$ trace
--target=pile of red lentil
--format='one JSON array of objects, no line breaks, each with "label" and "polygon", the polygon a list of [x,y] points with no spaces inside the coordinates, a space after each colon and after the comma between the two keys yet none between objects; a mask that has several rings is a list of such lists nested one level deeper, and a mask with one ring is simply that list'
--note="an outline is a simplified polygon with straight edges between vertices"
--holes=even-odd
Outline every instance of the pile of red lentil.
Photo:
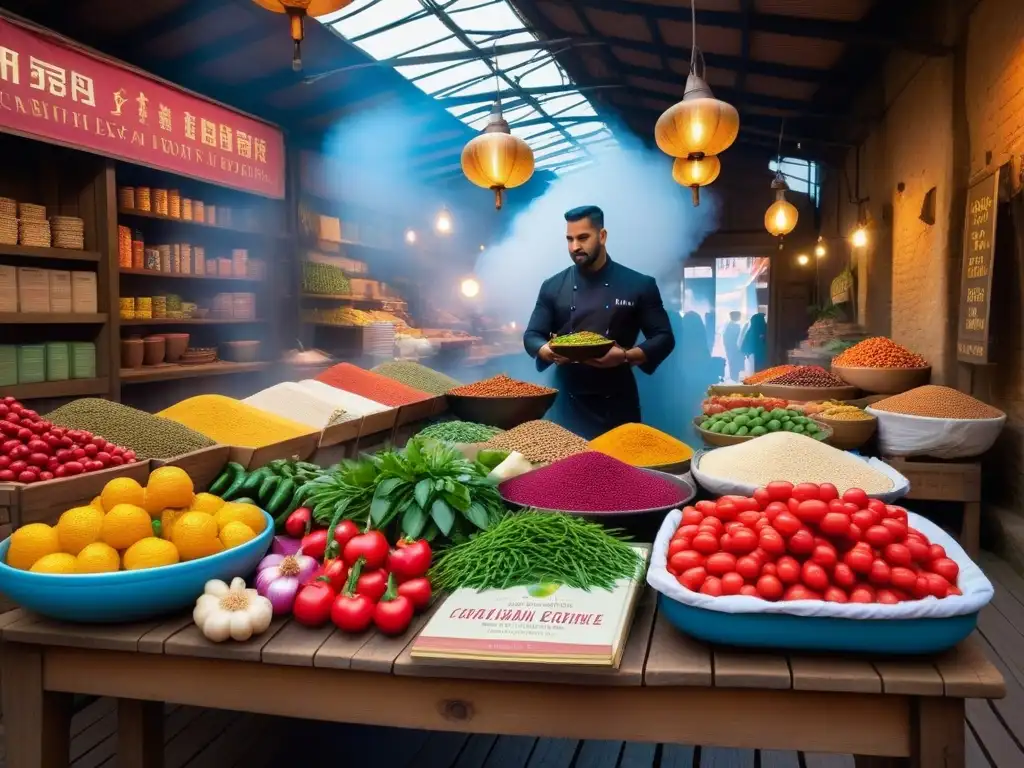
[{"label": "pile of red lentil", "polygon": [[820,366],[798,366],[793,370],[764,382],[774,385],[780,385],[800,387],[823,388],[843,387],[848,386],[844,381]]},{"label": "pile of red lentil", "polygon": [[334,387],[363,397],[386,406],[398,407],[431,398],[430,394],[413,388],[385,376],[371,372],[349,363],[339,363],[316,376],[316,380]]},{"label": "pile of red lentil", "polygon": [[787,364],[785,365],[774,366],[755,373],[743,379],[743,385],[753,385],[772,380],[772,379],[790,372],[798,368],[799,366]]},{"label": "pile of red lentil", "polygon": [[522,506],[561,511],[589,512],[625,512],[666,507],[683,502],[685,494],[682,489],[666,479],[649,473],[601,453],[591,451],[577,454],[504,482],[498,487],[505,500]]},{"label": "pile of red lentil", "polygon": [[457,387],[449,390],[448,394],[458,396],[504,398],[545,395],[556,393],[557,390],[514,379],[504,374],[500,374],[491,378]]},{"label": "pile of red lentil", "polygon": [[841,353],[833,359],[833,365],[842,367],[883,368],[894,368],[899,369],[920,368],[928,366],[927,361],[920,355],[913,352],[885,337],[872,337],[858,343]]}]

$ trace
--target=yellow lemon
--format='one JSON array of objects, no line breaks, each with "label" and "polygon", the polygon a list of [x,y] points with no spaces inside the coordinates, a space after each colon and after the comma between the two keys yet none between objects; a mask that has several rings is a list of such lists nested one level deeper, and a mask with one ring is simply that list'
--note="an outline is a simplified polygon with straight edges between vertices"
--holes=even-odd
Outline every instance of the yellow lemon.
[{"label": "yellow lemon", "polygon": [[192,502],[194,490],[193,482],[187,473],[179,467],[169,466],[162,466],[151,473],[145,491],[145,508],[151,515],[155,516],[165,508],[187,508]]},{"label": "yellow lemon", "polygon": [[104,513],[93,505],[71,508],[62,514],[56,526],[56,530],[61,548],[65,552],[75,556],[86,546],[99,540],[104,518]]},{"label": "yellow lemon", "polygon": [[171,539],[177,548],[182,561],[192,560],[215,554],[223,550],[224,546],[218,538],[218,526],[214,517],[206,513],[191,511],[181,516],[174,524]]},{"label": "yellow lemon", "polygon": [[103,507],[101,496],[96,496],[90,503],[90,505],[98,509],[99,511],[103,512],[107,511]]},{"label": "yellow lemon", "polygon": [[161,538],[171,541],[172,537],[172,531],[177,520],[189,510],[185,509],[175,509],[169,508],[164,510],[160,513],[161,533]]},{"label": "yellow lemon", "polygon": [[148,537],[140,540],[127,549],[123,557],[124,566],[126,570],[137,570],[171,565],[179,562],[179,553],[174,544],[169,541],[154,537]]},{"label": "yellow lemon", "polygon": [[129,504],[118,504],[104,515],[101,533],[101,540],[120,551],[126,549],[139,540],[153,535],[151,518],[144,509],[138,506]]},{"label": "yellow lemon", "polygon": [[120,558],[117,551],[112,547],[102,542],[95,542],[84,547],[77,555],[75,572],[81,574],[117,572],[120,568]]},{"label": "yellow lemon", "polygon": [[224,546],[228,549],[238,546],[255,538],[256,535],[252,529],[246,524],[236,520],[229,522],[221,528],[219,537]]},{"label": "yellow lemon", "polygon": [[99,497],[104,511],[109,511],[119,504],[129,504],[140,507],[144,506],[145,498],[145,490],[137,481],[129,477],[120,477],[111,480],[105,485]]},{"label": "yellow lemon", "polygon": [[195,495],[190,506],[192,510],[215,514],[225,504],[224,500],[219,497],[212,494],[203,492]]},{"label": "yellow lemon", "polygon": [[7,564],[11,567],[23,570],[29,570],[35,562],[44,556],[60,552],[60,544],[57,531],[49,525],[42,523],[31,523],[16,530],[11,537],[11,542],[7,555]]},{"label": "yellow lemon", "polygon": [[261,533],[266,526],[265,518],[261,510],[253,504],[234,502],[227,502],[216,512],[216,518],[219,528],[223,529],[228,523],[235,521],[241,522],[248,526],[254,533]]},{"label": "yellow lemon", "polygon": [[75,556],[65,553],[55,553],[44,556],[36,561],[30,569],[31,572],[53,574],[68,574],[75,573],[77,562]]}]

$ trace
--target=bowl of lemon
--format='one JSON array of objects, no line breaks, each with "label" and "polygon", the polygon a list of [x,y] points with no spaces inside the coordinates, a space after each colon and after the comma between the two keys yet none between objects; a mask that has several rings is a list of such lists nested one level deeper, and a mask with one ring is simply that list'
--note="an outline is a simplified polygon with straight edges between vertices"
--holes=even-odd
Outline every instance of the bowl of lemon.
[{"label": "bowl of lemon", "polygon": [[182,468],[166,466],[153,471],[145,487],[130,478],[114,478],[91,502],[64,511],[54,526],[37,522],[22,526],[0,544],[0,591],[23,608],[54,619],[74,622],[111,623],[138,621],[191,607],[209,579],[227,580],[252,573],[271,545],[274,529],[272,517],[254,504],[229,502],[207,493],[195,494],[191,478]]}]

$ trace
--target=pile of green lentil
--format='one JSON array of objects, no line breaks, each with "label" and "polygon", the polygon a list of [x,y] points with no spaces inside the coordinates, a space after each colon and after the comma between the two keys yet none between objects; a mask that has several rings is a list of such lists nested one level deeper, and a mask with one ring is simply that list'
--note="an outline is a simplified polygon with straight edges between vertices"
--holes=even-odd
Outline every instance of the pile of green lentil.
[{"label": "pile of green lentil", "polygon": [[414,361],[394,361],[383,363],[373,368],[373,372],[399,382],[420,391],[435,395],[442,395],[455,387],[459,386],[460,382],[453,378]]},{"label": "pile of green lentil", "polygon": [[566,346],[595,346],[608,343],[610,340],[600,334],[589,331],[581,331],[556,337],[550,341],[551,347]]},{"label": "pile of green lentil", "polygon": [[472,422],[453,420],[432,424],[418,433],[417,437],[427,438],[452,443],[479,443],[487,441],[504,431],[498,428]]},{"label": "pile of green lentil", "polygon": [[44,418],[64,428],[86,430],[107,440],[134,450],[140,459],[173,457],[216,444],[213,440],[174,421],[147,413],[116,402],[95,398],[83,398],[71,402],[47,414]]}]

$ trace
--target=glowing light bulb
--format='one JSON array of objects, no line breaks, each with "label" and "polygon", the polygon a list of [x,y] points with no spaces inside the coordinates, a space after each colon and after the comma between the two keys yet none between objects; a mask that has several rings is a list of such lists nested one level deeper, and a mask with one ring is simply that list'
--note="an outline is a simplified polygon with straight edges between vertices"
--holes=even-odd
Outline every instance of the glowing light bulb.
[{"label": "glowing light bulb", "polygon": [[482,252],[485,250],[485,245],[481,244],[478,249]]},{"label": "glowing light bulb", "polygon": [[480,285],[474,278],[465,278],[460,285],[460,290],[463,296],[467,298],[474,298],[480,293]]},{"label": "glowing light bulb", "polygon": [[776,211],[775,222],[778,229],[786,229],[788,224],[788,219],[787,210],[780,208]]},{"label": "glowing light bulb", "polygon": [[810,261],[809,257],[805,254],[801,254],[797,256],[797,263],[801,266],[806,266]]},{"label": "glowing light bulb", "polygon": [[453,226],[451,214],[446,209],[442,209],[438,214],[435,223],[435,228],[438,233],[445,234],[451,233]]},{"label": "glowing light bulb", "polygon": [[412,229],[407,229],[405,233],[405,239],[406,243],[411,244],[416,243],[417,239],[417,233]]},{"label": "glowing light bulb", "polygon": [[824,257],[827,253],[826,247],[823,242],[819,241],[815,248],[815,255],[818,259]]},{"label": "glowing light bulb", "polygon": [[851,237],[851,242],[854,247],[860,248],[866,246],[868,241],[867,229],[862,225],[857,227],[854,231]]},{"label": "glowing light bulb", "polygon": [[510,324],[511,331],[512,330],[516,330],[517,326],[517,324],[515,321],[511,321]]}]

